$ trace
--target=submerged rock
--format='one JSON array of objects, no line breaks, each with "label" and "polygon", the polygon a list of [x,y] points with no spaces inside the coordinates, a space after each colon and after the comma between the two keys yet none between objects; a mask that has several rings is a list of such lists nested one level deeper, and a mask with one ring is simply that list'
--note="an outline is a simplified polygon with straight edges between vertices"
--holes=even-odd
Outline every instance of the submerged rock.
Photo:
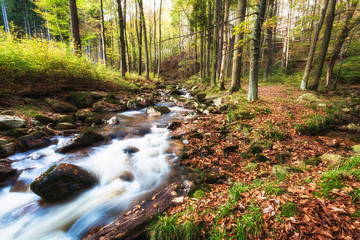
[{"label": "submerged rock", "polygon": [[84,131],[86,132],[82,133],[78,136],[76,136],[69,141],[60,146],[56,151],[56,152],[61,153],[65,153],[79,148],[91,146],[92,144],[105,140],[105,138],[101,135],[92,131]]},{"label": "submerged rock", "polygon": [[0,130],[7,130],[17,128],[21,128],[26,126],[26,122],[25,120],[18,117],[5,115],[0,115]]},{"label": "submerged rock", "polygon": [[55,112],[60,113],[64,113],[75,112],[77,111],[77,107],[76,107],[71,104],[67,103],[54,99],[50,98],[46,98],[45,101],[53,110]]},{"label": "submerged rock", "polygon": [[0,183],[1,183],[16,175],[17,171],[17,170],[12,168],[8,166],[3,166],[5,165],[0,164]]},{"label": "submerged rock", "polygon": [[16,144],[12,142],[13,143],[9,143],[5,142],[7,143],[0,143],[0,158],[2,158],[10,156],[14,154],[15,153],[16,145]]},{"label": "submerged rock", "polygon": [[95,112],[103,113],[114,112],[119,112],[127,110],[127,109],[126,105],[116,100],[105,98],[107,99],[103,99],[95,103],[94,102],[93,108]]},{"label": "submerged rock", "polygon": [[48,146],[52,144],[51,137],[49,137],[49,135],[42,131],[38,131],[29,135],[24,136],[17,139],[16,141],[20,148],[21,149],[24,151],[30,150],[32,149],[36,149]]},{"label": "submerged rock", "polygon": [[123,150],[124,153],[131,154],[141,151],[137,148],[138,147],[130,146],[124,149]]},{"label": "submerged rock", "polygon": [[69,101],[71,103],[77,107],[80,108],[86,108],[91,107],[93,103],[93,99],[90,93],[86,92],[73,92],[68,95],[67,98]]},{"label": "submerged rock", "polygon": [[177,121],[175,121],[170,123],[169,123],[167,128],[170,130],[174,130],[179,127],[181,126],[181,122]]},{"label": "submerged rock", "polygon": [[90,173],[84,169],[72,164],[62,163],[51,166],[45,173],[36,178],[32,184],[31,182],[30,188],[33,192],[41,197],[45,200],[52,202],[58,201],[67,198],[76,193],[82,190],[90,188],[97,183],[97,179]]},{"label": "submerged rock", "polygon": [[115,116],[114,116],[105,122],[110,125],[115,125],[119,124],[119,119]]}]

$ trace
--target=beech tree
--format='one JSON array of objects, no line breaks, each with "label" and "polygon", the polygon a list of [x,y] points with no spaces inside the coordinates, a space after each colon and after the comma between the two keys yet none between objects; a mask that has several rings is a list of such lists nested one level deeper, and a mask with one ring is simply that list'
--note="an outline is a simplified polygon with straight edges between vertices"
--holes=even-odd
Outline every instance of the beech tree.
[{"label": "beech tree", "polygon": [[74,45],[75,51],[77,55],[81,55],[81,45],[79,29],[79,25],[78,14],[77,9],[76,0],[69,0],[70,22],[71,20],[71,31],[72,41]]},{"label": "beech tree", "polygon": [[127,70],[126,57],[125,36],[124,38],[124,23],[123,12],[121,4],[121,0],[117,0],[118,10],[119,22],[119,26],[120,44],[120,62],[121,72],[121,76],[124,77]]}]

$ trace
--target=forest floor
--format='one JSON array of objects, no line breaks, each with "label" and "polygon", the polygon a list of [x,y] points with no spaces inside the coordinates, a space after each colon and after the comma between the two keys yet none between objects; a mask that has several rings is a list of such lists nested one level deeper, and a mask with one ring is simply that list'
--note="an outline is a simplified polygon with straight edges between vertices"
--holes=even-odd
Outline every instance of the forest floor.
[{"label": "forest floor", "polygon": [[295,88],[284,85],[271,85],[259,87],[260,100],[248,104],[245,92],[229,95],[216,95],[214,101],[219,103],[210,113],[187,119],[183,122],[182,126],[173,132],[173,136],[180,136],[185,145],[180,163],[188,166],[192,173],[195,187],[186,198],[177,199],[180,203],[161,216],[149,230],[152,237],[170,237],[174,239],[210,239],[360,239],[360,156],[355,156],[353,146],[360,144],[359,109],[360,86],[353,86],[319,95],[309,101],[298,101],[299,97],[306,93]]}]

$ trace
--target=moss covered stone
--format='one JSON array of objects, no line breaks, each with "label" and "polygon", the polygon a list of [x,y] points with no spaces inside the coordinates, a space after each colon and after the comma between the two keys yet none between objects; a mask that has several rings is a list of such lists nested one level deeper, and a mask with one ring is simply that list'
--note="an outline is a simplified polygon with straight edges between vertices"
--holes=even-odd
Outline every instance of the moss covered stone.
[{"label": "moss covered stone", "polygon": [[74,120],[72,116],[67,115],[64,115],[60,116],[57,120],[58,123],[72,123],[73,125],[74,121]]},{"label": "moss covered stone", "polygon": [[74,105],[79,108],[86,108],[91,107],[93,103],[93,99],[90,93],[86,92],[72,92],[74,93],[70,93],[67,97],[68,101]]},{"label": "moss covered stone", "polygon": [[76,112],[77,111],[77,107],[69,103],[67,103],[54,99],[50,98],[46,98],[45,101],[53,110],[55,112],[59,113],[63,113]]},{"label": "moss covered stone", "polygon": [[46,124],[54,123],[55,121],[55,120],[45,115],[41,114],[36,114],[34,118],[41,123]]},{"label": "moss covered stone", "polygon": [[87,122],[92,121],[96,123],[97,123],[101,121],[101,115],[99,113],[88,111],[77,111],[75,115],[79,120]]},{"label": "moss covered stone", "polygon": [[281,215],[285,217],[292,217],[296,215],[299,211],[299,210],[296,204],[291,202],[289,202],[284,205],[280,207]]}]

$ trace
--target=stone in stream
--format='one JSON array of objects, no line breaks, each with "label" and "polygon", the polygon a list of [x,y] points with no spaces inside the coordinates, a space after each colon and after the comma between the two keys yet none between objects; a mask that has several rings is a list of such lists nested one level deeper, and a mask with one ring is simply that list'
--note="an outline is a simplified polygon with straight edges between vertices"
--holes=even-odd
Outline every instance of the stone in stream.
[{"label": "stone in stream", "polygon": [[153,107],[155,106],[150,106],[146,109],[146,113],[150,115],[161,115],[166,114],[171,112],[171,111],[168,107],[164,106],[159,106]]},{"label": "stone in stream", "polygon": [[173,89],[175,90],[171,90],[170,95],[184,95],[185,93],[177,89]]},{"label": "stone in stream", "polygon": [[75,129],[76,128],[75,124],[67,122],[59,122],[56,126],[55,128],[58,130],[62,131],[65,130]]},{"label": "stone in stream", "polygon": [[57,122],[55,120],[45,115],[41,114],[36,114],[34,118],[38,121],[42,123],[47,125],[48,124]]},{"label": "stone in stream", "polygon": [[86,147],[93,145],[95,143],[105,140],[105,138],[101,135],[92,131],[88,130],[78,136],[73,137],[70,141],[65,143],[57,148],[56,152],[59,153],[65,153],[79,148]]},{"label": "stone in stream", "polygon": [[7,130],[15,128],[21,128],[26,126],[26,122],[25,120],[18,117],[5,115],[0,115],[0,130]]},{"label": "stone in stream", "polygon": [[11,143],[6,142],[2,142],[2,144],[0,141],[0,158],[4,158],[12,155],[15,153],[16,145],[14,142],[9,142]]},{"label": "stone in stream", "polygon": [[70,93],[67,97],[68,101],[74,105],[79,108],[86,108],[91,107],[94,101],[90,93],[86,92],[72,92],[74,93]]},{"label": "stone in stream", "polygon": [[87,110],[82,110],[84,111],[80,111],[76,112],[75,116],[80,120],[86,123],[92,124],[93,123],[97,124],[101,122],[101,115],[98,113]]},{"label": "stone in stream", "polygon": [[33,149],[36,149],[48,146],[52,144],[51,137],[49,137],[49,135],[42,131],[39,131],[34,133],[18,138],[16,141],[21,150],[25,151]]},{"label": "stone in stream", "polygon": [[175,121],[170,123],[169,123],[167,128],[170,130],[174,130],[179,127],[181,126],[181,122],[177,121]]},{"label": "stone in stream", "polygon": [[95,112],[101,113],[118,112],[124,111],[128,109],[127,108],[126,105],[116,100],[108,98],[105,98],[93,104],[93,108]]},{"label": "stone in stream", "polygon": [[127,103],[127,108],[131,110],[138,110],[142,108],[144,106],[140,105],[139,101],[135,100],[129,100]]},{"label": "stone in stream", "polygon": [[2,183],[12,177],[16,175],[17,171],[17,170],[10,167],[10,164],[7,164],[3,162],[0,162],[0,183]]},{"label": "stone in stream", "polygon": [[138,148],[133,146],[130,146],[124,149],[123,150],[124,153],[131,154],[138,152],[140,150]]},{"label": "stone in stream", "polygon": [[82,190],[91,188],[93,186],[97,183],[97,179],[90,173],[84,169],[73,164],[61,163],[52,166],[44,173],[37,178],[31,183],[30,188],[33,192],[41,197],[46,201],[53,202],[65,199]]},{"label": "stone in stream", "polygon": [[75,112],[77,111],[77,107],[73,106],[72,104],[63,102],[55,99],[50,98],[46,98],[45,101],[53,110],[55,112],[60,113],[64,113]]},{"label": "stone in stream", "polygon": [[119,124],[119,119],[115,116],[114,116],[105,122],[110,125],[115,125]]}]

